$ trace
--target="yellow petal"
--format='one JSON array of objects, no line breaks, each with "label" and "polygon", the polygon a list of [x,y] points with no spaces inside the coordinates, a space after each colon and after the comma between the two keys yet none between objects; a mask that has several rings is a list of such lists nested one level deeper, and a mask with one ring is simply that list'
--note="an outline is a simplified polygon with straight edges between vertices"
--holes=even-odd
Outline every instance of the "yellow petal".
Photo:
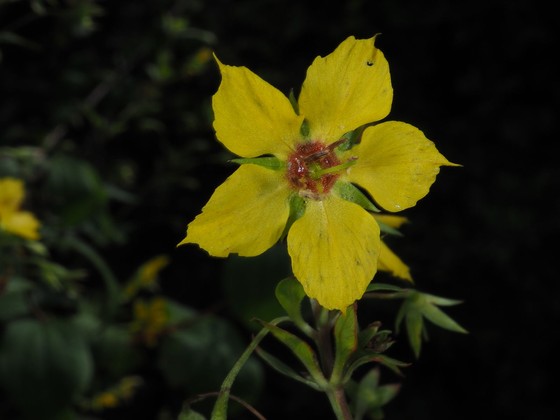
[{"label": "yellow petal", "polygon": [[0,178],[0,216],[17,210],[24,198],[24,186],[21,180],[13,178]]},{"label": "yellow petal", "polygon": [[295,113],[291,104],[286,96],[245,67],[239,67],[224,65],[216,59],[222,75],[222,80],[219,88],[212,101],[215,119],[213,125],[218,139],[232,152],[243,157],[254,157],[266,154],[273,154],[279,157],[286,157],[300,138],[300,129],[303,119]]},{"label": "yellow petal", "polygon": [[291,192],[282,172],[270,170],[259,166],[247,164],[243,165],[218,187],[200,214],[189,224],[186,237],[179,245],[190,243],[197,243],[210,254],[219,257],[225,257],[232,253],[236,253],[242,256],[257,256],[268,249],[277,242],[284,229],[289,213],[289,196]]},{"label": "yellow petal", "polygon": [[414,206],[416,202],[427,194],[442,165],[457,166],[451,163],[442,155],[438,151],[433,142],[427,139],[421,131],[411,125],[400,122],[386,122],[368,128],[364,131],[360,145],[351,149],[358,158],[356,162],[348,171],[349,180],[366,189],[380,206],[386,210],[394,212]]},{"label": "yellow petal", "polygon": [[40,224],[33,214],[29,212],[14,212],[2,216],[0,220],[0,227],[9,232],[27,239],[34,240],[38,240],[40,236],[38,232]]},{"label": "yellow petal", "polygon": [[307,295],[315,299],[325,308],[344,310],[357,299],[361,298],[367,286],[375,274],[380,243],[380,234],[378,226],[370,215],[360,206],[331,195],[322,200],[308,200],[304,215],[293,224],[288,234],[288,250],[292,260],[293,273],[301,283]]},{"label": "yellow petal", "polygon": [[330,143],[337,140],[345,133],[365,124],[377,121],[387,116],[390,110],[392,101],[392,90],[388,63],[383,53],[374,46],[375,37],[364,40],[357,40],[353,37],[349,37],[337,47],[335,51],[325,57],[317,57],[308,69],[299,99],[299,111],[308,120],[311,136],[315,139]]},{"label": "yellow petal", "polygon": [[381,243],[380,252],[378,262],[378,269],[384,271],[390,272],[391,274],[395,276],[412,282],[412,276],[411,278],[409,267],[394,253],[388,247],[382,240]]}]

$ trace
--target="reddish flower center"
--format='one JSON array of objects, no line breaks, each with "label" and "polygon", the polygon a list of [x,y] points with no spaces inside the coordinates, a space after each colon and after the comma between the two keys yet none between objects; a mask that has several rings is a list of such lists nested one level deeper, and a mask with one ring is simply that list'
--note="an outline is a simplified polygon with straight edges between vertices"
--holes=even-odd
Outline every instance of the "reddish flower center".
[{"label": "reddish flower center", "polygon": [[287,172],[287,178],[293,188],[308,196],[316,197],[321,194],[326,194],[331,190],[339,176],[339,173],[321,173],[326,169],[340,165],[340,161],[334,151],[336,143],[330,146],[326,146],[321,141],[315,141],[298,145],[295,151],[288,157]]}]

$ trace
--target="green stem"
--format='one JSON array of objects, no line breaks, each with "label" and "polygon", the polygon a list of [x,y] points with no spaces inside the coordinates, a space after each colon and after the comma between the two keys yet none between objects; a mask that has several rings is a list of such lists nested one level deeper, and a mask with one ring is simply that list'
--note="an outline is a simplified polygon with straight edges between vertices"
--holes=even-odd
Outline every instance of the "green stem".
[{"label": "green stem", "polygon": [[[222,384],[218,398],[214,406],[211,416],[211,420],[225,420],[227,417],[227,412],[228,402],[230,395],[231,388],[235,379],[242,368],[245,364],[252,353],[256,348],[262,339],[269,333],[269,329],[263,328],[252,341],[234,365]],[[275,325],[290,319],[287,317],[279,317],[270,322],[270,324]]]},{"label": "green stem", "polygon": [[[334,366],[333,340],[333,313],[319,306],[317,302],[312,300],[314,314],[316,322],[316,332],[315,341],[318,351],[323,371],[325,377],[331,378]],[[346,397],[343,386],[338,380],[336,384],[332,384],[325,391],[337,420],[351,420],[352,418],[349,406]]]},{"label": "green stem", "polygon": [[347,402],[345,393],[343,387],[337,387],[337,388],[330,390],[326,392],[337,420],[351,420],[352,416]]}]

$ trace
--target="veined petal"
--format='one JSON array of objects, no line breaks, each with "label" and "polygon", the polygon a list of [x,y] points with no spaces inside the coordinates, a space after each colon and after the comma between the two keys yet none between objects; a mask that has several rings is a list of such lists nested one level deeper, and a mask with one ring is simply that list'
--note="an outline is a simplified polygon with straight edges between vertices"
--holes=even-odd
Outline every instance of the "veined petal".
[{"label": "veined petal", "polygon": [[304,215],[293,224],[288,234],[288,250],[292,260],[293,273],[301,283],[307,295],[316,299],[324,308],[345,310],[348,306],[361,297],[376,271],[380,242],[380,229],[369,213],[357,205],[331,194],[323,200],[308,200]]},{"label": "veined petal", "polygon": [[349,37],[337,47],[335,51],[325,57],[317,57],[307,71],[307,75],[298,101],[300,112],[308,121],[312,138],[330,143],[337,140],[345,133],[365,124],[377,121],[387,116],[390,110],[392,101],[392,89],[388,63],[383,53],[374,46],[375,37],[364,40],[357,40],[353,37]]},{"label": "veined petal", "polygon": [[413,126],[405,123],[390,121],[366,128],[363,134],[361,143],[352,149],[358,157],[357,161],[348,171],[348,179],[366,189],[380,206],[386,210],[394,212],[403,210],[412,206],[427,194],[442,165],[456,166],[439,153],[433,142],[427,139],[421,131]]},{"label": "veined petal", "polygon": [[40,226],[40,222],[35,217],[32,213],[24,211],[18,212],[20,211],[8,214],[2,217],[0,221],[0,227],[9,232],[27,239],[34,240],[38,240],[40,236],[38,230]]},{"label": "veined petal", "polygon": [[409,268],[382,240],[381,243],[380,252],[378,262],[378,269],[384,271],[388,272],[395,276],[412,282],[412,279]]},{"label": "veined petal", "polygon": [[274,171],[255,165],[243,165],[218,187],[199,215],[189,224],[186,237],[179,245],[190,243],[196,243],[211,255],[219,257],[225,257],[232,253],[236,253],[242,256],[257,256],[268,249],[277,242],[284,229],[289,213],[289,196],[291,192],[282,172]]},{"label": "veined petal", "polygon": [[226,66],[216,59],[222,75],[222,80],[219,88],[212,101],[215,118],[213,125],[218,139],[232,152],[243,157],[254,157],[266,154],[273,154],[281,158],[287,156],[301,137],[300,128],[304,118],[296,114],[288,98],[278,90],[245,67]]}]

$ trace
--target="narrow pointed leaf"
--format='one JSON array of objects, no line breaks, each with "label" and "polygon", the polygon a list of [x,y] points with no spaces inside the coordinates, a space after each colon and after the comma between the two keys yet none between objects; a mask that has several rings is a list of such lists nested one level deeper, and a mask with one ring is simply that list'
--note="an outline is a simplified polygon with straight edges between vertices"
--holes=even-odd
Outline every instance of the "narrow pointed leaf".
[{"label": "narrow pointed leaf", "polygon": [[386,233],[391,235],[398,236],[402,237],[403,235],[398,229],[391,226],[377,219],[376,220],[376,221],[379,226],[382,233]]},{"label": "narrow pointed leaf", "polygon": [[380,212],[380,211],[363,192],[354,185],[348,182],[337,182],[334,187],[339,196],[344,199],[359,205],[365,209],[369,211],[376,212]]},{"label": "narrow pointed leaf", "polygon": [[397,286],[383,283],[373,282],[368,285],[366,292],[383,291],[385,291],[406,292],[408,290]]},{"label": "narrow pointed leaf", "polygon": [[423,316],[433,323],[437,325],[442,328],[455,332],[462,333],[466,333],[468,332],[455,321],[442,311],[434,305],[427,304],[422,307],[421,311]]},{"label": "narrow pointed leaf", "polygon": [[409,342],[411,346],[417,359],[419,357],[421,349],[422,338],[423,322],[422,314],[414,308],[410,308],[410,309],[406,314],[406,323],[407,331]]},{"label": "narrow pointed leaf", "polygon": [[248,158],[238,158],[232,159],[229,161],[239,164],[252,164],[264,167],[273,170],[282,170],[285,166],[284,162],[279,159],[275,157],[270,157],[266,157]]},{"label": "narrow pointed leaf", "polygon": [[302,363],[319,386],[325,385],[326,381],[322,373],[315,353],[309,344],[295,335],[274,325],[261,321],[261,324],[266,328],[280,341],[290,349],[293,353]]},{"label": "narrow pointed leaf", "polygon": [[379,363],[394,372],[400,376],[404,376],[400,370],[401,367],[406,367],[410,366],[410,363],[403,362],[389,357],[385,355],[367,349],[359,352],[359,356],[355,358],[345,372],[343,383],[346,383],[352,376],[356,369],[368,363]]},{"label": "narrow pointed leaf", "polygon": [[316,390],[320,391],[321,389],[316,383],[299,375],[296,371],[274,356],[259,347],[255,350],[259,356],[274,369],[280,373],[292,379],[302,383]]},{"label": "narrow pointed leaf", "polygon": [[438,306],[452,306],[463,303],[463,301],[459,300],[445,298],[429,294],[423,294],[427,300],[429,302]]}]

